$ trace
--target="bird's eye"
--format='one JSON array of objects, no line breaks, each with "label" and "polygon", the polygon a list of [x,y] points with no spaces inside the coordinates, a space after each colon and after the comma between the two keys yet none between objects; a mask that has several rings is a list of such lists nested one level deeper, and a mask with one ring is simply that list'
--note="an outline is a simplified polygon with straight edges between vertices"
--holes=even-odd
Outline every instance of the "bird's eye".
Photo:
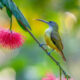
[{"label": "bird's eye", "polygon": [[51,21],[49,21],[49,23],[54,23]]}]

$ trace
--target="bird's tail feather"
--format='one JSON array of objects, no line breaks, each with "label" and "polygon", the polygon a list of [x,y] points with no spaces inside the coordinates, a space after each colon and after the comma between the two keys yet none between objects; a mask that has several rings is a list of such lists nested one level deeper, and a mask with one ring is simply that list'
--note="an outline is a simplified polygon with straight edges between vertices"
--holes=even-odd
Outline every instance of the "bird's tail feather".
[{"label": "bird's tail feather", "polygon": [[66,59],[63,52],[61,50],[60,52],[62,57],[65,62],[66,60]]}]

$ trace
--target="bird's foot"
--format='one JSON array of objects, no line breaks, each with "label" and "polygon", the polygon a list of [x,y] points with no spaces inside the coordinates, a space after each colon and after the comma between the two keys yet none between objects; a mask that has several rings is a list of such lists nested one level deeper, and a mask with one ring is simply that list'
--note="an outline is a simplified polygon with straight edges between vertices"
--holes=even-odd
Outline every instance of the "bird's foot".
[{"label": "bird's foot", "polygon": [[47,44],[42,43],[38,46],[42,47],[42,46]]},{"label": "bird's foot", "polygon": [[48,56],[49,55],[55,50],[51,50],[52,51],[48,52]]},{"label": "bird's foot", "polygon": [[48,54],[49,56],[51,52],[48,52]]}]

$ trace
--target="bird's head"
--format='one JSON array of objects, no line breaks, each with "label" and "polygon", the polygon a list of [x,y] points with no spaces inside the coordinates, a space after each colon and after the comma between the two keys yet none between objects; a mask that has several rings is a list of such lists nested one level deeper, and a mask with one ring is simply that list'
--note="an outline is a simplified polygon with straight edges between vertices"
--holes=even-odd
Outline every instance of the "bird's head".
[{"label": "bird's head", "polygon": [[37,19],[35,20],[41,21],[48,24],[50,28],[51,27],[58,29],[58,27],[57,23],[53,21],[48,21],[50,22],[46,21],[45,21],[41,19]]},{"label": "bird's head", "polygon": [[57,22],[50,21],[49,20],[48,25],[53,27],[58,24],[55,23]]}]

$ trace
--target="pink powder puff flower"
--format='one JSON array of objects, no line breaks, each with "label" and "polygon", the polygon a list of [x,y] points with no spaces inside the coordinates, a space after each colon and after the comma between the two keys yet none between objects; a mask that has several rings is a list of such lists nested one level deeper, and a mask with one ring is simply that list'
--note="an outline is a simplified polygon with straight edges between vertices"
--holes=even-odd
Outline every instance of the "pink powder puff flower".
[{"label": "pink powder puff flower", "polygon": [[42,78],[42,80],[56,80],[56,78],[52,73],[48,73],[47,72],[46,77]]},{"label": "pink powder puff flower", "polygon": [[[46,77],[42,78],[42,80],[60,80],[60,78],[55,77],[52,73],[48,73],[47,72]],[[62,77],[62,80],[67,80],[67,79]],[[68,80],[74,80],[72,78]]]},{"label": "pink powder puff flower", "polygon": [[3,47],[12,49],[19,48],[21,45],[22,47],[22,45],[24,42],[23,36],[18,33],[8,30],[2,30],[4,29],[0,30],[0,43]]}]

